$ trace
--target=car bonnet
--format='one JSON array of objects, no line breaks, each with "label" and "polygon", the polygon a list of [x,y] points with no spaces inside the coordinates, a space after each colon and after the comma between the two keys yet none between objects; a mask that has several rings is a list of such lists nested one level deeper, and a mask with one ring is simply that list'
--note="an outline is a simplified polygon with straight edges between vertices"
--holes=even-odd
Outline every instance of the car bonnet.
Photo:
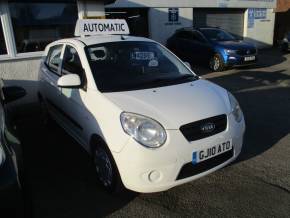
[{"label": "car bonnet", "polygon": [[227,114],[230,110],[227,92],[224,89],[205,80],[198,80],[198,81],[176,85],[150,89],[132,91],[109,93],[104,94],[108,99],[118,106],[121,110],[146,116],[151,118],[159,122],[167,129],[179,129],[182,125],[210,117],[223,114]]}]

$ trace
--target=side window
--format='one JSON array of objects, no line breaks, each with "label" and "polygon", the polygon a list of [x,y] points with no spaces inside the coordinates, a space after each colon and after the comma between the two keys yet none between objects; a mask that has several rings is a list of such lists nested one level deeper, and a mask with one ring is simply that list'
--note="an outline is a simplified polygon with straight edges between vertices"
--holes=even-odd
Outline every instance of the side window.
[{"label": "side window", "polygon": [[64,58],[63,57],[62,73],[63,75],[70,74],[78,74],[82,79],[83,75],[83,70],[81,62],[78,54],[76,49],[71,46],[67,45],[65,49]]},{"label": "side window", "polygon": [[183,31],[178,33],[177,34],[177,38],[189,40],[192,40],[193,36],[193,34],[191,32],[187,31]]},{"label": "side window", "polygon": [[194,39],[192,39],[201,43],[206,43],[206,41],[202,35],[198,32],[194,32],[193,35],[193,36]]},{"label": "side window", "polygon": [[46,65],[48,66],[49,70],[57,74],[58,74],[58,70],[60,66],[61,62],[61,54],[63,46],[64,45],[57,45],[52,47],[51,47],[48,54],[46,61]]}]

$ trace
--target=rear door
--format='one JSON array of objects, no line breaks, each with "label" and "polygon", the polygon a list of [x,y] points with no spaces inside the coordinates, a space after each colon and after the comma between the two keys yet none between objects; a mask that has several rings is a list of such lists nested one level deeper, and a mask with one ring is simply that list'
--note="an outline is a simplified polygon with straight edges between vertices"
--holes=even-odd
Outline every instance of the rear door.
[{"label": "rear door", "polygon": [[174,48],[175,49],[173,49],[177,56],[179,56],[183,61],[187,61],[191,62],[196,58],[196,54],[194,51],[193,35],[191,31],[181,31],[177,33],[176,33],[175,37]]},{"label": "rear door", "polygon": [[49,111],[53,113],[53,115],[57,115],[58,113],[58,105],[60,101],[61,89],[58,87],[57,82],[61,75],[61,65],[64,45],[63,44],[59,44],[53,46],[49,49],[47,57],[44,63],[43,62],[40,69],[41,71],[40,84],[40,88],[45,101],[49,110]]},{"label": "rear door", "polygon": [[209,55],[210,51],[210,46],[200,33],[196,31],[182,31],[176,35],[178,44],[176,44],[178,52],[177,56],[178,55],[185,61],[191,62],[192,63],[198,63],[207,59]]},{"label": "rear door", "polygon": [[209,42],[205,39],[201,33],[197,31],[193,31],[192,33],[193,35],[192,39],[193,49],[195,52],[195,62],[205,62],[209,61],[209,60],[212,55],[213,51],[211,46]]}]

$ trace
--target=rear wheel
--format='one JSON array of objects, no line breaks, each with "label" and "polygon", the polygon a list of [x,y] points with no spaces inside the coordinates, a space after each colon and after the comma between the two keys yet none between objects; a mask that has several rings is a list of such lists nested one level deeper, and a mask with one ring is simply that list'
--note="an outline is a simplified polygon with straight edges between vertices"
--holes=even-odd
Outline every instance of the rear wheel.
[{"label": "rear wheel", "polygon": [[211,70],[215,72],[219,72],[225,70],[226,67],[225,66],[224,62],[222,58],[219,54],[215,54],[210,60],[209,66]]},{"label": "rear wheel", "polygon": [[99,183],[108,191],[111,193],[119,193],[125,190],[120,177],[117,167],[110,151],[107,147],[105,143],[99,140],[98,140],[93,144],[92,149],[93,158],[97,175]]}]

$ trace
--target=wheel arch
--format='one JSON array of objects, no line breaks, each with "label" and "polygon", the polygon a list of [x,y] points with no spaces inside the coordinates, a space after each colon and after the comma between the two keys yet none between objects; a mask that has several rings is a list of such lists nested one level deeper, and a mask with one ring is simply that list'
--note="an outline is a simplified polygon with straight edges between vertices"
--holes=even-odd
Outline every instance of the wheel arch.
[{"label": "wheel arch", "polygon": [[111,158],[112,158],[113,162],[112,164],[113,164],[116,170],[116,173],[120,179],[121,180],[117,182],[116,187],[117,192],[122,191],[124,187],[123,182],[118,165],[117,165],[116,161],[112,152],[108,146],[104,138],[98,134],[93,134],[90,139],[90,153],[93,158],[94,153],[93,155],[94,150],[98,143],[99,143],[108,151]]},{"label": "wheel arch", "polygon": [[104,138],[98,134],[92,134],[92,136],[90,138],[89,145],[90,153],[91,155],[94,150],[95,146],[97,146],[98,142],[99,143],[104,146],[111,152],[111,151],[108,146]]}]

